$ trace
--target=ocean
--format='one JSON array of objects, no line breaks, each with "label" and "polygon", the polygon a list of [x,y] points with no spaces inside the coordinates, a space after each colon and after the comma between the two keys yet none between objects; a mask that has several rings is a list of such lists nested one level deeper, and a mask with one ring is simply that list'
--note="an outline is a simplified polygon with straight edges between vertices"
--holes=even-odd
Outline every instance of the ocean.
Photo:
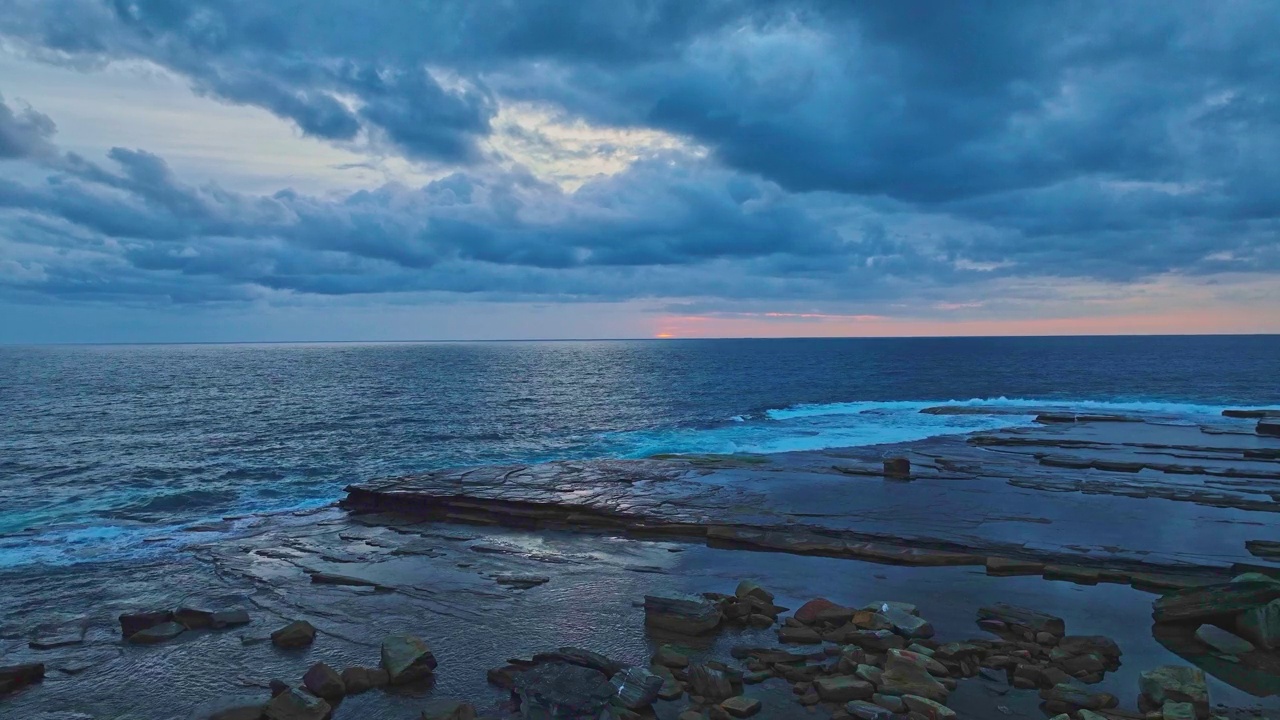
[{"label": "ocean", "polygon": [[1229,407],[1280,406],[1280,336],[568,341],[459,343],[161,345],[0,347],[0,568],[37,564],[62,565],[143,557],[182,542],[209,540],[209,532],[178,531],[225,517],[320,507],[339,499],[346,483],[452,466],[599,457],[641,457],[664,453],[770,453],[898,442],[1026,424],[1032,415],[931,415],[918,412],[933,405],[1059,406],[1067,410],[1156,412],[1176,422],[1201,422]]}]

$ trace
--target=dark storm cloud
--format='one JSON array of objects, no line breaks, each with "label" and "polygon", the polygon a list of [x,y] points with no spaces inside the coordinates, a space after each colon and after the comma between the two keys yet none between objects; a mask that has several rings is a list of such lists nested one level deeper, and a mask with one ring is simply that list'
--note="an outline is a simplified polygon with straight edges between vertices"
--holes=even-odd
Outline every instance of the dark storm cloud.
[{"label": "dark storm cloud", "polygon": [[[0,22],[0,33],[43,60],[81,65],[124,59],[147,59],[185,77],[198,93],[267,109],[313,137],[457,170],[422,188],[387,186],[334,199],[283,191],[267,197],[184,183],[157,157],[142,150],[112,150],[110,169],[71,154],[49,160],[52,123],[39,113],[0,106],[0,158],[46,157],[47,184],[0,181],[0,207],[9,208],[9,240],[29,249],[14,277],[53,294],[84,279],[72,260],[35,256],[39,243],[88,243],[115,268],[128,268],[128,293],[139,293],[135,278],[199,277],[194,294],[227,286],[333,294],[438,290],[503,296],[628,297],[704,294],[725,298],[895,298],[923,287],[951,287],[1004,277],[1058,277],[1129,281],[1160,273],[1280,272],[1280,16],[1268,0],[1229,2],[793,2],[620,0],[610,3],[493,0],[414,3],[320,0],[263,3],[246,0],[15,0]],[[537,102],[570,119],[671,132],[708,152],[655,156],[568,193],[484,151],[499,108],[511,101]],[[523,143],[550,148],[556,140],[518,127]]]}]

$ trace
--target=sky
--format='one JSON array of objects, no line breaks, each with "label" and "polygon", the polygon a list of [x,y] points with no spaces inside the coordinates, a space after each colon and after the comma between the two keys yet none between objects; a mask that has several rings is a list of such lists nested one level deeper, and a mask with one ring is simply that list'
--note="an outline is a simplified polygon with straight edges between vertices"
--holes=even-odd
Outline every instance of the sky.
[{"label": "sky", "polygon": [[516,0],[0,0],[0,343],[590,338],[1241,333],[1280,332],[1280,12],[1272,0],[1016,2],[761,0],[616,0],[606,3]]}]

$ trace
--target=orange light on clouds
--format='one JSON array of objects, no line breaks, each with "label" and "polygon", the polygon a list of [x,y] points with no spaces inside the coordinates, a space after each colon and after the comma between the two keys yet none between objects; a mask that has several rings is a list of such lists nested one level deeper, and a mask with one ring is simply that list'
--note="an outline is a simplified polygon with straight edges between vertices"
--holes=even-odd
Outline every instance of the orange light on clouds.
[{"label": "orange light on clouds", "polygon": [[676,337],[671,333],[664,332],[655,334],[655,338],[660,339],[670,339]]}]

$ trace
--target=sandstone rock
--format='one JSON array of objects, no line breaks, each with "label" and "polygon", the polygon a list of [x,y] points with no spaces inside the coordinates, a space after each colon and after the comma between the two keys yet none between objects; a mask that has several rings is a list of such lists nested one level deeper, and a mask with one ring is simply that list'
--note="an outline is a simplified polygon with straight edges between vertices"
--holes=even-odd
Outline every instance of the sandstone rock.
[{"label": "sandstone rock", "polygon": [[1061,655],[1071,655],[1096,654],[1103,658],[1110,659],[1117,659],[1122,655],[1121,648],[1112,640],[1104,636],[1093,635],[1091,636],[1065,636],[1059,639],[1054,649],[1051,653],[1051,657],[1057,657]]},{"label": "sandstone rock", "polygon": [[663,666],[675,668],[686,668],[690,663],[688,656],[684,653],[670,645],[662,645],[658,649],[654,656],[653,661]]},{"label": "sandstone rock", "polygon": [[1226,618],[1261,607],[1280,599],[1280,583],[1258,580],[1245,580],[1188,588],[1171,592],[1157,599],[1153,604],[1153,617],[1156,622],[1172,622],[1211,621]]},{"label": "sandstone rock", "polygon": [[268,686],[271,696],[276,697],[290,690],[290,686],[282,680],[274,678],[269,681]]},{"label": "sandstone rock", "polygon": [[892,458],[886,458],[883,462],[883,470],[885,476],[895,478],[909,478],[911,474],[911,465],[909,459],[904,457],[894,457]]},{"label": "sandstone rock", "polygon": [[1186,666],[1162,666],[1153,670],[1141,673],[1139,680],[1140,693],[1152,707],[1162,707],[1166,702],[1189,703],[1194,705],[1199,716],[1207,716],[1209,709],[1209,698],[1204,672],[1197,668]]},{"label": "sandstone rock", "polygon": [[451,699],[437,699],[429,702],[420,715],[421,720],[475,720],[476,716],[475,708],[471,704]]},{"label": "sandstone rock", "polygon": [[1107,693],[1091,693],[1084,687],[1074,684],[1060,684],[1053,687],[1040,690],[1040,696],[1045,702],[1045,707],[1049,712],[1056,713],[1064,712],[1071,713],[1081,709],[1097,710],[1115,708],[1118,704],[1118,699]]},{"label": "sandstone rock", "polygon": [[371,689],[383,687],[389,683],[389,678],[387,672],[381,669],[358,667],[343,669],[340,678],[347,694],[352,695],[363,693]]},{"label": "sandstone rock", "polygon": [[303,676],[303,684],[306,689],[315,695],[329,701],[341,700],[346,694],[345,684],[340,675],[333,668],[322,662],[313,665]]},{"label": "sandstone rock", "polygon": [[271,633],[271,641],[277,647],[284,649],[295,649],[309,646],[313,643],[317,630],[307,621],[301,620],[289,624]]},{"label": "sandstone rock", "polygon": [[860,678],[877,686],[883,682],[883,670],[874,666],[865,664],[861,664],[856,667],[854,674]]},{"label": "sandstone rock", "polygon": [[1270,650],[1280,648],[1280,600],[1274,600],[1262,606],[1241,612],[1235,619],[1235,627],[1239,635],[1250,641],[1255,645]]},{"label": "sandstone rock", "polygon": [[289,690],[274,697],[265,705],[264,716],[269,720],[326,720],[331,714],[333,708],[324,700],[293,688]]},{"label": "sandstone rock", "polygon": [[214,612],[182,607],[173,612],[173,621],[177,622],[192,630],[212,628]]},{"label": "sandstone rock", "polygon": [[1191,703],[1183,703],[1167,702],[1162,706],[1161,713],[1163,720],[1195,720],[1196,716],[1196,711],[1194,707]]},{"label": "sandstone rock", "polygon": [[872,696],[872,702],[896,714],[903,714],[907,712],[905,704],[899,696],[880,694],[882,693],[878,693]]},{"label": "sandstone rock", "polygon": [[146,612],[121,614],[118,618],[122,632],[122,637],[126,639],[136,633],[159,624],[173,621],[173,613],[169,611],[150,611]]},{"label": "sandstone rock", "polygon": [[152,626],[133,634],[128,638],[128,642],[138,644],[157,644],[174,638],[186,631],[186,626],[176,622],[169,621]]},{"label": "sandstone rock", "polygon": [[529,718],[567,719],[574,718],[598,718],[615,694],[614,689],[602,673],[577,665],[559,662],[553,662],[534,667],[516,676],[514,690],[520,701],[522,717]]},{"label": "sandstone rock", "polygon": [[850,716],[856,720],[894,720],[894,713],[886,708],[864,700],[855,700],[847,703],[844,708],[845,712]]},{"label": "sandstone rock", "polygon": [[677,720],[704,720],[704,714],[696,710],[689,709],[681,712],[677,717]]},{"label": "sandstone rock", "polygon": [[1045,565],[1039,562],[997,557],[987,557],[985,564],[987,575],[1000,576],[1033,575],[1042,575]]},{"label": "sandstone rock", "polygon": [[716,629],[721,622],[722,614],[716,603],[703,597],[677,593],[645,596],[644,605],[646,616],[646,625],[652,628],[683,635],[703,635]]},{"label": "sandstone rock", "polygon": [[888,630],[860,630],[845,634],[843,642],[876,652],[884,652],[891,649],[902,649],[906,644],[902,637]]},{"label": "sandstone rock", "polygon": [[890,610],[894,610],[905,613],[910,615],[919,616],[920,614],[917,606],[911,603],[896,601],[877,600],[863,606],[861,610],[873,612],[886,612]]},{"label": "sandstone rock", "polygon": [[530,666],[521,664],[511,663],[506,665],[489,669],[486,674],[486,678],[488,682],[502,689],[509,690],[514,689],[516,678],[522,673],[528,670]]},{"label": "sandstone rock", "polygon": [[212,613],[211,626],[215,629],[219,629],[244,625],[251,622],[251,618],[245,610],[239,609],[220,611]]},{"label": "sandstone rock", "polygon": [[1240,655],[1254,651],[1255,647],[1252,643],[1236,635],[1214,625],[1204,624],[1198,628],[1195,635],[1197,639],[1219,652],[1229,655]]},{"label": "sandstone rock", "polygon": [[978,612],[978,620],[994,620],[999,621],[1012,628],[1024,628],[1030,630],[1033,634],[1039,632],[1047,632],[1056,636],[1061,636],[1065,634],[1065,623],[1061,618],[1037,611],[1029,609],[1002,603],[998,603],[994,605],[980,608]]},{"label": "sandstone rock", "polygon": [[1255,430],[1256,434],[1280,437],[1280,420],[1267,418],[1268,419],[1260,419],[1257,424]]},{"label": "sandstone rock", "polygon": [[45,673],[45,665],[41,663],[24,664],[0,667],[0,695],[4,695],[43,680]]},{"label": "sandstone rock", "polygon": [[930,699],[913,695],[905,695],[901,698],[911,713],[920,715],[928,720],[954,720],[957,716],[954,710]]},{"label": "sandstone rock", "polygon": [[381,665],[388,675],[389,684],[394,685],[407,683],[429,677],[437,666],[437,661],[426,642],[414,636],[405,634],[388,636],[383,642],[381,648]]},{"label": "sandstone rock", "polygon": [[562,647],[555,651],[535,654],[531,664],[540,664],[548,662],[562,661],[596,670],[609,678],[625,669],[624,665],[596,652],[576,647]]},{"label": "sandstone rock", "polygon": [[885,660],[885,666],[878,689],[880,694],[901,696],[914,695],[945,703],[949,693],[946,687],[931,675],[925,665],[909,654],[891,651]]},{"label": "sandstone rock", "polygon": [[843,703],[855,700],[868,700],[875,692],[875,687],[869,682],[853,676],[833,676],[818,678],[814,683],[815,689],[822,702]]},{"label": "sandstone rock", "polygon": [[934,628],[930,623],[919,617],[894,608],[888,608],[880,612],[891,624],[894,632],[908,638],[931,638],[935,632]]},{"label": "sandstone rock", "polygon": [[761,702],[756,699],[744,696],[735,696],[720,703],[720,707],[732,717],[743,718],[749,717],[758,713],[761,707]]},{"label": "sandstone rock", "polygon": [[754,582],[749,580],[744,580],[740,582],[735,591],[735,596],[740,599],[754,598],[764,603],[772,604],[775,596]]},{"label": "sandstone rock", "polygon": [[700,664],[692,664],[688,670],[687,684],[690,695],[703,697],[707,702],[718,703],[738,694],[734,690],[728,676],[722,671]]},{"label": "sandstone rock", "polygon": [[494,581],[498,584],[518,589],[529,589],[550,582],[550,578],[545,576],[526,574],[500,574],[493,576]]},{"label": "sandstone rock", "polygon": [[663,685],[663,679],[649,670],[639,667],[631,667],[619,671],[610,678],[610,683],[613,687],[618,701],[626,708],[636,710],[650,706],[657,698],[659,692]]},{"label": "sandstone rock", "polygon": [[[811,624],[817,621],[819,614],[823,611],[836,609],[843,610],[847,609],[825,598],[817,598],[807,602],[794,612],[793,616],[798,622],[806,624]],[[849,610],[850,616],[852,616],[853,611]]]}]

